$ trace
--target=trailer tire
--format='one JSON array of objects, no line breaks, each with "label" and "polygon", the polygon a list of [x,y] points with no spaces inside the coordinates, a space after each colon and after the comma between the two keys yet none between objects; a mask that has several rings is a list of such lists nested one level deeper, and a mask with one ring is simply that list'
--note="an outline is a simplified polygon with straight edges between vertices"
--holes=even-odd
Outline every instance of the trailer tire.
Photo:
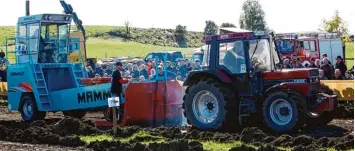
[{"label": "trailer tire", "polygon": [[74,118],[81,119],[86,115],[87,111],[79,110],[72,110],[68,111],[63,111],[63,115],[66,116],[68,116]]},{"label": "trailer tire", "polygon": [[45,117],[47,112],[39,111],[35,100],[33,96],[29,94],[25,94],[21,97],[20,110],[22,119],[25,121],[43,120]]},{"label": "trailer tire", "polygon": [[[238,118],[239,102],[236,98],[234,93],[230,87],[226,84],[221,83],[212,79],[204,79],[188,87],[184,97],[183,98],[184,100],[183,105],[184,115],[187,119],[187,122],[193,126],[199,129],[215,130],[230,131],[234,131],[238,130]],[[202,99],[197,97],[207,97],[203,100],[209,100],[207,101],[202,101]]]},{"label": "trailer tire", "polygon": [[263,105],[263,115],[265,124],[268,128],[270,130],[277,133],[286,133],[291,132],[295,130],[298,130],[298,122],[300,122],[298,116],[299,112],[295,101],[289,98],[287,94],[283,92],[275,92],[271,94],[270,94],[264,102]]}]

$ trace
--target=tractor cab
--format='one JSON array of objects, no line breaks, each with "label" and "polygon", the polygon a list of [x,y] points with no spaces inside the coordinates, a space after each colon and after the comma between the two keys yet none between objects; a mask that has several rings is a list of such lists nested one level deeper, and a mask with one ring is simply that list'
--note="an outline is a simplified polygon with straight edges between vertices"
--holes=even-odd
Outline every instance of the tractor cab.
[{"label": "tractor cab", "polygon": [[68,63],[69,45],[69,38],[70,24],[72,20],[71,15],[53,14],[43,14],[39,15],[35,15],[22,17],[19,18],[16,30],[15,46],[16,62],[18,64],[28,63],[32,64],[41,63]]}]

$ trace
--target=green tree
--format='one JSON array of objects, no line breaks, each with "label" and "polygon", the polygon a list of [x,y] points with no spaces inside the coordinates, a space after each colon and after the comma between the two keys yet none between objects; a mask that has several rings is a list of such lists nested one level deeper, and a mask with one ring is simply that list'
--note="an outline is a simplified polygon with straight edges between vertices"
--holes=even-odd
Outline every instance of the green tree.
[{"label": "green tree", "polygon": [[221,27],[220,25],[221,28],[228,27],[236,27],[234,24],[230,23],[226,22],[228,23],[222,23]]},{"label": "green tree", "polygon": [[266,22],[264,18],[265,14],[259,1],[260,0],[246,0],[243,4],[242,9],[242,13],[239,20],[240,28],[243,29],[255,31],[260,30],[260,31],[264,31],[266,27]]},{"label": "green tree", "polygon": [[177,24],[175,31],[175,35],[181,38],[184,38],[187,32],[187,27],[179,24],[178,26]]},{"label": "green tree", "polygon": [[348,31],[348,29],[344,20],[340,17],[339,12],[340,11],[336,10],[334,15],[331,19],[327,20],[324,19],[323,22],[322,27],[323,25],[323,30],[327,32],[334,32],[339,33],[341,37],[345,37]]},{"label": "green tree", "polygon": [[206,24],[204,31],[204,34],[207,35],[216,35],[218,32],[218,27],[216,23],[210,20],[208,20],[205,22]]}]

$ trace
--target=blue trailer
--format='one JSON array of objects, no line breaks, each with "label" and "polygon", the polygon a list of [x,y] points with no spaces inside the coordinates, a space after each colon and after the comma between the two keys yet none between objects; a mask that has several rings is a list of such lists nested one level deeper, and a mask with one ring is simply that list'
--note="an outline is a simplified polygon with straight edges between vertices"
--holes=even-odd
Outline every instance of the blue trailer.
[{"label": "blue trailer", "polygon": [[6,38],[6,55],[9,60],[7,76],[8,78],[8,109],[11,111],[20,111],[23,119],[27,121],[38,120],[44,119],[46,112],[51,112],[62,111],[66,115],[80,118],[84,116],[87,109],[102,107],[107,107],[107,98],[111,96],[110,89],[110,83],[106,83],[89,86],[85,86],[80,80],[88,77],[82,59],[75,63],[68,63],[68,55],[72,52],[81,50],[73,50],[71,46],[75,44],[74,38],[69,38],[70,26],[72,19],[72,14],[41,14],[35,15],[20,17],[16,28],[16,38]]}]

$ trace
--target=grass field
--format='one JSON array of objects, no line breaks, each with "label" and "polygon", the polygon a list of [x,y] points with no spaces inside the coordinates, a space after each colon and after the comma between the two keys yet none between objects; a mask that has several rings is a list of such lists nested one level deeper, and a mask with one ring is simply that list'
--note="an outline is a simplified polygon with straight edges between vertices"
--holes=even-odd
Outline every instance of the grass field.
[{"label": "grass field", "polygon": [[[354,58],[354,43],[347,43],[346,46],[345,54],[345,58]],[[354,60],[346,60],[346,64],[349,70],[354,64]]]},{"label": "grass field", "polygon": [[182,51],[183,55],[189,56],[194,52],[193,48],[187,48],[167,47],[159,46],[146,44],[142,44],[134,42],[125,42],[120,39],[109,39],[105,40],[97,38],[89,38],[87,42],[87,52],[88,57],[94,57],[101,58],[122,56],[142,57],[146,56],[149,52],[156,51],[166,51],[177,50]]}]

